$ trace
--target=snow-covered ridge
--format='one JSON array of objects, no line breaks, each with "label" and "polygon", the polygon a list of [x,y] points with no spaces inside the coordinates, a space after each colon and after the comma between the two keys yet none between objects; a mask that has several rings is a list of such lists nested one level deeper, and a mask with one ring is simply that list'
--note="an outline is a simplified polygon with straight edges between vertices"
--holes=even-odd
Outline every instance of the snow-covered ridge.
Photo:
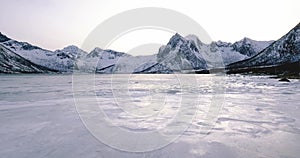
[{"label": "snow-covered ridge", "polygon": [[54,71],[44,67],[40,66],[33,63],[28,60],[25,59],[20,56],[12,51],[8,49],[0,43],[0,73],[42,73]]},{"label": "snow-covered ridge", "polygon": [[7,36],[3,35],[0,31],[0,42],[4,42],[10,40]]}]

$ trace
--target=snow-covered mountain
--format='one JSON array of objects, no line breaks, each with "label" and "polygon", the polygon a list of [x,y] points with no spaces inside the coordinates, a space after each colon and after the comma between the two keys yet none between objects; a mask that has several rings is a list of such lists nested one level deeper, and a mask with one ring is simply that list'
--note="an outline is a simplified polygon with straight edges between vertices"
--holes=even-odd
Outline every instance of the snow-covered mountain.
[{"label": "snow-covered mountain", "polygon": [[96,48],[89,53],[82,50],[75,46],[70,46],[66,47],[61,50],[51,51],[43,49],[25,42],[21,42],[7,38],[7,37],[1,34],[0,39],[0,43],[8,49],[27,60],[44,67],[61,72],[71,72],[75,69],[92,72],[103,73],[172,73],[173,71],[202,70],[223,67],[228,64],[238,61],[246,59],[256,54],[267,46],[271,42],[262,42],[256,41],[246,38],[233,44],[220,41],[209,44],[202,43],[195,35],[189,35],[184,37],[176,33],[167,44],[159,49],[158,54],[147,56],[132,56],[128,54],[111,50],[103,50],[100,48]]},{"label": "snow-covered mountain", "polygon": [[75,46],[69,46],[61,50],[57,50],[53,52],[48,50],[46,50],[36,46],[34,46],[26,42],[20,42],[13,40],[8,40],[1,43],[7,48],[26,59],[38,65],[40,65],[48,68],[51,69],[63,72],[67,72],[71,71],[74,67],[75,60],[86,54],[84,51]]},{"label": "snow-covered mountain", "polygon": [[8,49],[4,46],[1,43],[0,46],[0,73],[38,73],[53,72],[53,70],[37,65],[23,58],[17,54]]},{"label": "snow-covered mountain", "polygon": [[75,68],[80,70],[83,71],[94,72],[98,69],[102,69],[104,68],[113,66],[119,58],[127,55],[124,53],[118,52],[110,50],[103,50],[100,48],[96,48],[93,50],[88,54],[83,55],[82,57],[78,58],[77,59],[75,63],[76,67]]},{"label": "snow-covered mountain", "polygon": [[234,71],[240,69],[248,69],[259,68],[281,66],[279,65],[294,63],[299,61],[300,59],[300,22],[298,25],[294,27],[294,28],[281,38],[270,45],[265,49],[258,54],[248,59],[234,63],[230,64],[227,68],[233,72]]},{"label": "snow-covered mountain", "polygon": [[232,44],[233,50],[238,52],[249,57],[251,57],[255,55],[274,42],[275,41],[256,41],[246,37],[245,38]]},{"label": "snow-covered mountain", "polygon": [[209,68],[206,61],[200,52],[199,49],[197,41],[195,41],[187,39],[176,33],[170,40],[166,46],[162,46],[159,50],[159,51],[157,55],[157,62],[165,66],[172,70],[178,71],[185,70],[205,69]]},{"label": "snow-covered mountain", "polygon": [[242,60],[246,59],[256,54],[260,51],[267,47],[273,41],[256,41],[246,38],[233,44],[225,42],[220,41],[209,44],[202,43],[195,35],[189,35],[183,38],[180,34],[175,34],[170,40],[166,46],[162,46],[159,51],[157,56],[157,60],[160,65],[159,66],[163,65],[173,70],[180,70],[191,69],[195,70],[202,69],[208,69],[220,67],[223,67],[228,64]]}]

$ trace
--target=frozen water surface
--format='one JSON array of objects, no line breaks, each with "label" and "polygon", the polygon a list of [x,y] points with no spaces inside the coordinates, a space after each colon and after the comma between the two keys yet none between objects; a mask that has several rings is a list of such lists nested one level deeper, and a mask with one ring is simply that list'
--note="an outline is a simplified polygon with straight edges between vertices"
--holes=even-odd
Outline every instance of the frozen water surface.
[{"label": "frozen water surface", "polygon": [[[88,76],[78,75],[78,80],[95,82],[78,82],[76,86],[77,94],[73,94],[73,87],[72,75],[0,75],[0,155],[5,158],[66,157],[83,157],[87,158],[98,157],[131,157],[190,157],[213,158],[225,157],[232,158],[236,157],[251,158],[257,157],[262,158],[299,158],[300,140],[300,80],[293,80],[289,83],[280,82],[276,79],[272,79],[267,76],[248,76],[236,75],[230,76],[212,75],[95,75],[95,81]],[[94,113],[94,109],[89,109],[89,104],[94,100],[91,98],[96,98],[98,107],[105,116],[102,121],[108,121],[110,125],[132,133],[145,133],[159,130],[162,134],[170,136],[180,135],[167,145],[152,151],[144,152],[127,152],[110,148],[123,137],[114,138],[110,144],[104,143],[97,139],[86,127],[79,116],[74,103],[83,100],[87,107],[85,114]],[[145,145],[149,141],[160,143],[160,140],[152,140],[145,137]],[[187,124],[190,126],[181,133],[182,128]],[[107,133],[103,137],[112,137],[112,133]],[[127,146],[134,144],[134,138]],[[94,88],[86,88],[90,86]]]}]

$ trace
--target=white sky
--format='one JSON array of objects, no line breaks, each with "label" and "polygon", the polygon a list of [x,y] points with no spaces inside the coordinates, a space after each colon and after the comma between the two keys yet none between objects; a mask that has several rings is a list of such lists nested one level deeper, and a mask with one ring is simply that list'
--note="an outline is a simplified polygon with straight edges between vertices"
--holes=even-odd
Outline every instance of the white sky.
[{"label": "white sky", "polygon": [[[188,16],[198,22],[208,33],[213,40],[220,40],[230,42],[238,41],[244,37],[248,37],[257,40],[275,40],[279,38],[300,22],[300,0],[201,0],[169,0],[167,1],[159,0],[64,0],[0,0],[0,31],[12,38],[22,41],[26,41],[32,44],[51,50],[59,49],[72,44],[80,47],[82,43],[87,36],[98,24],[114,15],[123,11],[141,7],[161,7],[175,10]],[[149,42],[166,44],[171,35],[170,33],[165,33],[161,31],[140,31],[140,34],[134,33],[131,35],[131,39],[137,39],[141,43],[145,43]],[[124,37],[116,41],[117,44],[112,44],[111,48],[121,51],[126,51],[133,48],[137,43],[128,43],[130,37]]]}]

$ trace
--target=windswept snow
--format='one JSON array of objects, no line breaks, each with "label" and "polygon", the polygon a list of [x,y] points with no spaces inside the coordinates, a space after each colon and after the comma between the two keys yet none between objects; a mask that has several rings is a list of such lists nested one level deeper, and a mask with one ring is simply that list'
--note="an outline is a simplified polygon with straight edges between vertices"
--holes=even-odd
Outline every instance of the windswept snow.
[{"label": "windswept snow", "polygon": [[[76,110],[73,96],[71,75],[2,75],[0,79],[0,125],[0,157],[12,158],[28,157],[32,158],[39,157],[55,158],[59,157],[86,158],[100,157],[111,158],[167,157],[178,158],[188,157],[217,158],[223,157],[236,158],[270,157],[275,158],[298,158],[300,153],[300,113],[299,109],[300,85],[299,80],[293,80],[289,83],[282,83],[275,79],[271,79],[267,76],[243,76],[239,75],[231,76],[205,75],[161,75],[157,74],[149,75],[125,75],[112,75],[95,74],[94,89],[86,89],[84,84],[81,85],[79,99],[84,99],[87,106],[91,98],[97,97],[97,104],[100,112],[105,112],[106,116],[104,120],[123,130],[138,133],[148,132],[157,129],[164,129],[167,136],[175,134],[178,127],[187,120],[176,120],[172,118],[182,111],[183,116],[194,116],[189,128],[176,140],[165,147],[154,151],[135,153],[116,150],[96,139],[83,124]],[[225,99],[212,124],[207,124],[207,116],[212,116],[217,107],[212,102],[215,96],[222,95],[219,91],[215,91],[213,87],[217,83],[213,81],[222,81],[226,90]],[[198,82],[189,86],[181,86],[177,79],[180,78],[184,81],[192,83],[191,79],[196,78]],[[115,133],[107,133],[103,136],[112,137]],[[133,144],[137,140],[133,139],[127,144]],[[115,144],[123,137],[116,137]],[[170,123],[174,128],[165,128]],[[143,113],[146,117],[137,117]],[[192,106],[192,110],[184,109]],[[185,101],[181,102],[181,95]],[[92,114],[96,111],[88,111]],[[88,79],[81,75],[83,79]]]}]

